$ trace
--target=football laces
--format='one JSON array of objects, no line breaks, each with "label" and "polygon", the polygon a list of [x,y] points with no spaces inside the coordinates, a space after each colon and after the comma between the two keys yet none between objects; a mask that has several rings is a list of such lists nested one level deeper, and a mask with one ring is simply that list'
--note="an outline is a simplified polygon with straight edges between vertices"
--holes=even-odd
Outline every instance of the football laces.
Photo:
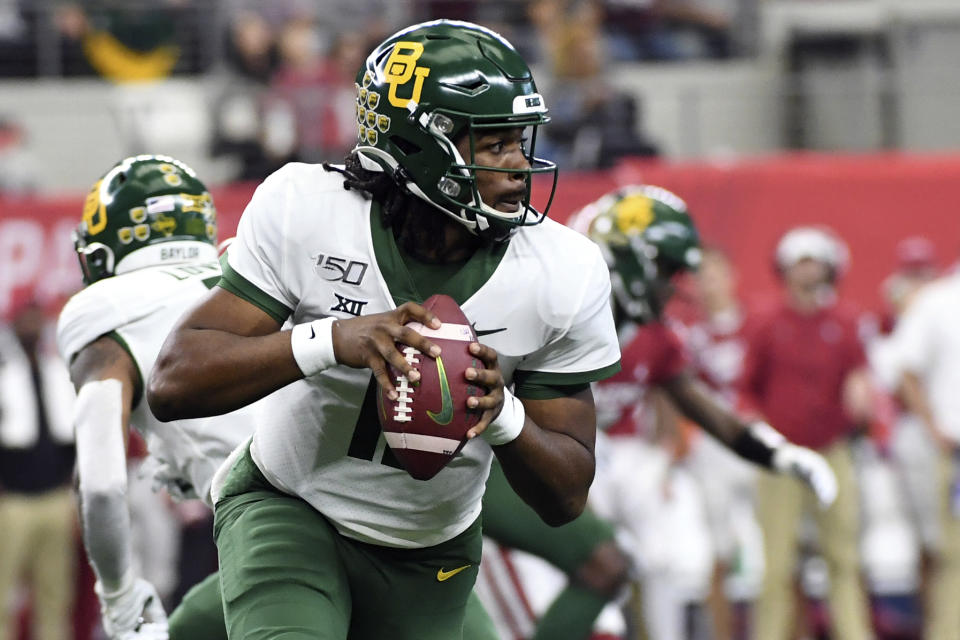
[{"label": "football laces", "polygon": [[[414,387],[411,386],[408,379],[405,375],[400,375],[396,377],[396,390],[399,396],[395,402],[395,406],[393,419],[397,422],[408,422],[412,420],[411,416],[413,399]],[[418,365],[420,361],[416,356],[422,353],[412,347],[408,346],[401,350],[407,363],[412,366]]]}]

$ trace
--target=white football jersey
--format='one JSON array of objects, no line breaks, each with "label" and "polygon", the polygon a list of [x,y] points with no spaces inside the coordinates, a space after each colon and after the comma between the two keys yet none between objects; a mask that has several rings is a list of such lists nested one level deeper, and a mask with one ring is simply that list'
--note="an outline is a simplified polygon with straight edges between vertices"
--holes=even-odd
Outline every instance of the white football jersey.
[{"label": "white football jersey", "polygon": [[[167,334],[186,309],[191,306],[220,279],[220,264],[216,261],[145,268],[97,281],[74,295],[63,309],[58,322],[57,340],[61,356],[69,362],[87,345],[101,336],[108,335],[118,341],[130,355],[136,365],[144,390],[153,366]],[[145,397],[138,397],[129,422],[145,437],[155,477],[173,496],[198,497],[209,502],[209,489],[213,474],[230,452],[252,433],[253,422],[238,412],[220,417],[162,423],[155,418],[149,408]]]},{"label": "white football jersey", "polygon": [[[223,285],[271,314],[277,321],[299,323],[329,316],[345,319],[388,311],[408,300],[422,301],[434,293],[448,294],[458,302],[484,343],[496,349],[506,382],[515,386],[518,397],[533,385],[590,383],[618,370],[619,350],[609,302],[609,273],[597,247],[585,237],[549,219],[537,227],[520,228],[508,243],[481,247],[452,280],[437,291],[418,291],[401,257],[390,229],[383,224],[378,207],[359,193],[343,189],[343,176],[316,165],[293,163],[281,169],[261,184],[241,218],[236,240],[229,249]],[[252,446],[253,458],[266,477],[279,489],[302,497],[333,522],[343,535],[375,544],[400,547],[423,547],[438,544],[463,532],[478,516],[492,452],[483,442],[468,442],[460,455],[428,482],[415,480],[400,468],[385,443],[376,413],[376,384],[369,370],[337,366],[280,389],[263,401]]]}]

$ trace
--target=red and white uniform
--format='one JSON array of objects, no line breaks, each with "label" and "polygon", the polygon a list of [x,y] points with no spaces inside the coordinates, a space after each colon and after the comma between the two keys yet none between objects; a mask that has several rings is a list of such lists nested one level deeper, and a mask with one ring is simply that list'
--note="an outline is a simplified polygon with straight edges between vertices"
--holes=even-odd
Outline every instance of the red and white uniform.
[{"label": "red and white uniform", "polygon": [[683,345],[674,331],[660,322],[638,327],[621,348],[621,372],[609,379],[595,384],[594,391],[598,418],[607,431],[599,433],[596,447],[597,471],[590,495],[590,506],[600,516],[615,524],[622,548],[630,555],[643,581],[644,615],[648,636],[660,640],[679,640],[685,637],[684,612],[688,603],[703,601],[709,588],[714,556],[702,494],[692,474],[682,465],[676,464],[673,451],[652,442],[654,414],[646,395],[650,388],[667,382],[690,366]]},{"label": "red and white uniform", "polygon": [[660,322],[637,327],[621,351],[621,371],[614,376],[595,385],[593,390],[600,428],[613,436],[636,435],[648,435],[653,417],[646,406],[647,392],[650,387],[665,383],[682,372],[689,364],[684,348],[678,336],[669,328]]}]

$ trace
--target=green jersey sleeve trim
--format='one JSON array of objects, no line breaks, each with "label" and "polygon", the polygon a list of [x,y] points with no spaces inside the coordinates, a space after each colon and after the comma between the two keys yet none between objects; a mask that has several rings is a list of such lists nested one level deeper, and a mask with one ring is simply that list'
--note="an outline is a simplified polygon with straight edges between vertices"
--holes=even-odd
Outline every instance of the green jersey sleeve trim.
[{"label": "green jersey sleeve trim", "polygon": [[275,320],[281,324],[292,314],[292,310],[285,305],[261,290],[233,269],[228,263],[226,253],[221,258],[222,277],[218,283],[220,287],[260,308]]},{"label": "green jersey sleeve trim", "polygon": [[515,387],[519,389],[533,385],[558,387],[590,383],[608,378],[620,371],[620,360],[612,364],[595,370],[579,372],[561,373],[515,370],[513,377]]},{"label": "green jersey sleeve trim", "polygon": [[515,386],[514,394],[519,398],[538,400],[546,400],[569,397],[588,389],[590,385],[585,383],[566,385],[551,385],[535,384],[525,383],[527,384]]},{"label": "green jersey sleeve trim", "polygon": [[118,343],[130,357],[134,364],[137,372],[137,380],[132,405],[132,411],[137,408],[143,396],[144,383],[140,366],[137,360],[127,342],[116,331],[112,331],[104,335]]}]

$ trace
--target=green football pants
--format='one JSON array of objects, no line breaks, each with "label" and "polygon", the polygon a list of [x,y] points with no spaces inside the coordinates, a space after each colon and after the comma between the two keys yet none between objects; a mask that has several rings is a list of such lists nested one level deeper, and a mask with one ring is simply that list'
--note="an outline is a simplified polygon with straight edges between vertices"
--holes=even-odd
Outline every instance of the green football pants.
[{"label": "green football pants", "polygon": [[340,535],[326,518],[301,499],[278,492],[263,478],[247,452],[232,468],[216,508],[215,535],[219,551],[222,595],[229,637],[247,640],[273,639],[294,640],[455,640],[461,637],[467,603],[478,572],[482,545],[479,519],[462,534],[440,545],[419,549],[397,549],[359,542]]}]

